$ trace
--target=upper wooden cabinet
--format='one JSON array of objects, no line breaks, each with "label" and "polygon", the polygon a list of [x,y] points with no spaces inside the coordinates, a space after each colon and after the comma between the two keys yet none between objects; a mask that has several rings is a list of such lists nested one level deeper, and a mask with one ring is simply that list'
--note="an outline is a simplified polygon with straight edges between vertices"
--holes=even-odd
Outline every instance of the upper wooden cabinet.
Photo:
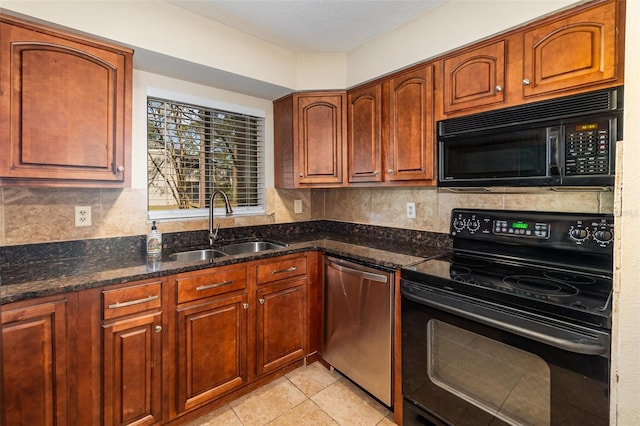
[{"label": "upper wooden cabinet", "polygon": [[353,89],[348,92],[348,148],[349,182],[354,184],[363,183],[375,183],[387,185],[395,185],[402,183],[421,185],[431,183],[434,175],[433,114],[433,65],[429,64],[406,72],[395,74],[375,84]]},{"label": "upper wooden cabinet", "polygon": [[542,20],[484,42],[465,48],[446,56],[442,60],[442,79],[437,82],[442,85],[442,116],[469,114],[486,110],[511,106],[623,84],[624,42],[624,1],[611,0],[603,2],[592,2]]},{"label": "upper wooden cabinet", "polygon": [[613,81],[617,82],[621,75],[622,62],[617,63],[623,47],[618,45],[617,8],[624,6],[622,1],[611,1],[583,11],[527,30],[523,33],[523,64],[522,93],[525,98],[536,97],[547,93],[563,92],[577,88],[590,87]]},{"label": "upper wooden cabinet", "polygon": [[274,102],[275,161],[276,187],[281,188],[326,187],[344,186],[346,171],[346,92],[312,92],[293,94]]},{"label": "upper wooden cabinet", "polygon": [[383,113],[383,128],[389,133],[384,143],[385,150],[384,179],[388,181],[432,181],[435,175],[434,166],[434,157],[433,94],[433,65],[429,64],[416,69],[397,74],[383,81]]},{"label": "upper wooden cabinet", "polygon": [[382,152],[382,84],[378,84],[355,89],[348,91],[348,166],[349,182],[353,183],[360,182],[381,182],[383,177]]},{"label": "upper wooden cabinet", "polygon": [[443,62],[443,109],[445,114],[475,107],[502,103],[505,99],[505,64],[506,44],[503,39],[447,58]]},{"label": "upper wooden cabinet", "polygon": [[126,49],[0,15],[0,48],[3,53],[0,57],[0,184],[21,184],[36,186],[124,187],[130,184],[130,159],[132,51]]}]

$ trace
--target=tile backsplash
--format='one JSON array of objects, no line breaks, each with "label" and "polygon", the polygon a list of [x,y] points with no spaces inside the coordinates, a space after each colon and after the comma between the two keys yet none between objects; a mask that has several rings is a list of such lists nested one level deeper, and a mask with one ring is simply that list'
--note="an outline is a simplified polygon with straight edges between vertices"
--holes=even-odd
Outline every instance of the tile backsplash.
[{"label": "tile backsplash", "polygon": [[[517,194],[483,193],[479,194],[459,194],[439,191],[434,188],[404,187],[400,188],[364,188],[284,190],[271,188],[267,190],[267,213],[259,216],[235,216],[220,219],[221,227],[251,226],[325,219],[339,221],[447,233],[451,208],[474,208],[586,212],[591,213],[611,213],[613,209],[613,192],[548,192]],[[11,245],[139,235],[146,234],[150,226],[147,216],[146,189],[87,189],[5,187],[0,189],[0,245]],[[158,226],[161,232],[174,232],[200,230],[208,228],[208,220],[204,218],[195,220],[161,221]],[[74,227],[74,206],[92,206],[92,226]],[[417,215],[413,220],[406,217],[406,205],[409,201],[415,203]],[[301,200],[302,213],[294,213],[294,200]]]}]

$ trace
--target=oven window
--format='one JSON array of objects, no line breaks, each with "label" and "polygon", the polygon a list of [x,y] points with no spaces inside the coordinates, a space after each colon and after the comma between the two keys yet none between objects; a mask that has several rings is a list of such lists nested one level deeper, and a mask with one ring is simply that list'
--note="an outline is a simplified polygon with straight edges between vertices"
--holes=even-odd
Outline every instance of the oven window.
[{"label": "oven window", "polygon": [[430,320],[427,324],[429,376],[433,383],[510,424],[517,425],[550,425],[550,370],[546,362],[537,356],[488,338],[437,320]]}]

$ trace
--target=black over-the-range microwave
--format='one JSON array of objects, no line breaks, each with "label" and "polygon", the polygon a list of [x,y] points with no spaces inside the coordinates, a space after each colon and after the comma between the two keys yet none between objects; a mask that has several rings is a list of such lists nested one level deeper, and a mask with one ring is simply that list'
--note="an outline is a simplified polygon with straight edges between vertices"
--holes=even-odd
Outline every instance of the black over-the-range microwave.
[{"label": "black over-the-range microwave", "polygon": [[530,187],[541,186],[558,187],[614,186],[615,168],[615,142],[622,139],[623,86],[612,88],[514,107],[439,121],[438,126],[438,186],[451,188],[458,187],[482,187],[505,186]]}]

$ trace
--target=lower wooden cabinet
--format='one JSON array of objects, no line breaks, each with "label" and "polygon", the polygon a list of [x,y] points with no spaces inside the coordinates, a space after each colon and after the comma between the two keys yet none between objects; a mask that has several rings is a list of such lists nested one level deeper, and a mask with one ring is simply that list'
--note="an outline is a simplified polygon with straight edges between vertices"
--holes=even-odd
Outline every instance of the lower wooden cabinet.
[{"label": "lower wooden cabinet", "polygon": [[179,417],[198,409],[202,412],[221,398],[230,398],[269,380],[269,376],[304,359],[310,349],[318,350],[316,339],[308,335],[319,327],[318,301],[310,302],[309,298],[318,294],[318,253],[311,252],[290,255],[94,289],[3,305],[0,350],[0,422],[3,426],[24,425],[150,425],[180,422]]},{"label": "lower wooden cabinet", "polygon": [[178,412],[181,413],[208,402],[247,383],[247,295],[241,294],[207,299],[193,306],[178,308],[178,348],[177,352],[178,402]]},{"label": "lower wooden cabinet", "polygon": [[258,303],[257,308],[257,375],[266,374],[305,356],[306,326],[306,277],[292,281],[279,282],[262,287],[257,290]]},{"label": "lower wooden cabinet", "polygon": [[0,424],[5,426],[20,425],[40,425],[47,426],[70,424],[69,387],[67,334],[69,330],[68,305],[68,297],[53,299],[39,299],[23,303],[10,304],[3,306],[1,315],[2,323],[2,399]]},{"label": "lower wooden cabinet", "polygon": [[161,304],[162,298],[162,281],[151,281],[103,291],[103,315],[106,320],[103,324],[102,359],[103,425],[134,425],[139,426],[157,424],[162,420],[162,361],[163,333]]}]

